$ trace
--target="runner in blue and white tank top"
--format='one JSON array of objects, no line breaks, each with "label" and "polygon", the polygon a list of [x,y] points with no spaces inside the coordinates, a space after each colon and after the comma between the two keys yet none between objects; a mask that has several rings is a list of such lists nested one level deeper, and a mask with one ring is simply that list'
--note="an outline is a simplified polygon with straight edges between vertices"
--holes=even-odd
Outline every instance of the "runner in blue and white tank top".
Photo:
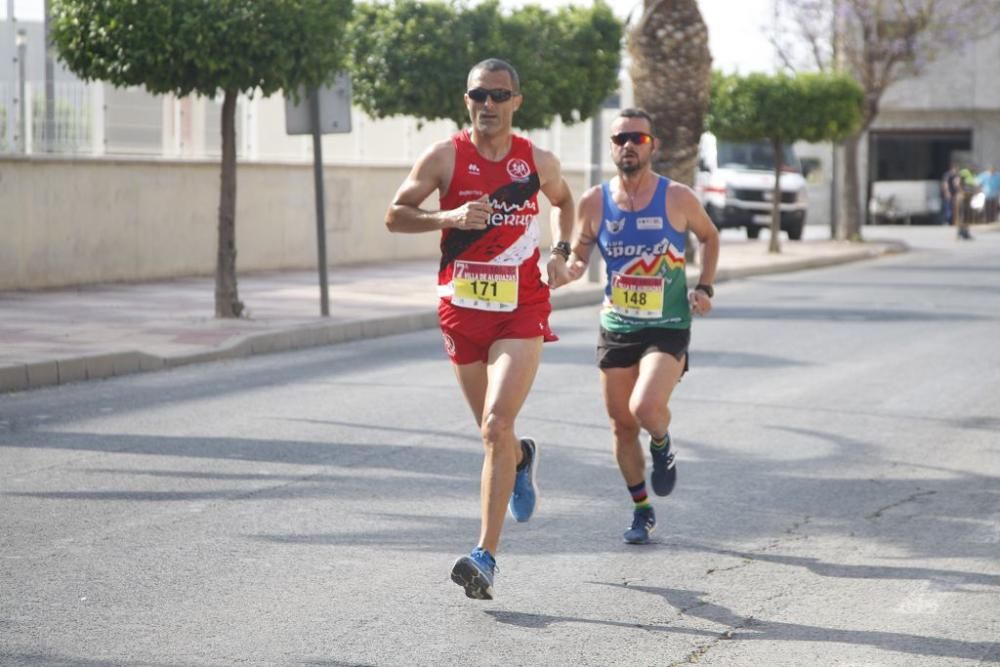
[{"label": "runner in blue and white tank top", "polygon": [[[579,202],[569,273],[570,280],[582,276],[595,244],[608,264],[598,347],[598,359],[606,408],[612,423],[615,456],[633,502],[632,524],[623,536],[627,543],[647,543],[657,521],[645,487],[645,456],[638,437],[643,429],[649,434],[652,463],[651,484],[656,495],[668,495],[676,483],[676,468],[668,430],[671,416],[668,404],[672,391],[687,368],[691,314],[702,315],[711,311],[719,249],[719,234],[691,189],[651,171],[652,157],[659,148],[651,115],[640,109],[623,109],[611,125],[611,156],[618,170],[617,178],[587,191]],[[685,235],[690,229],[702,246],[701,274],[695,289],[688,292],[685,274]]]},{"label": "runner in blue and white tank top", "polygon": [[602,185],[603,221],[596,240],[607,267],[604,305],[601,315],[601,326],[608,331],[630,332],[648,328],[689,329],[691,320],[685,273],[685,234],[672,227],[666,212],[666,196],[670,180],[658,175],[653,195],[648,205],[639,211],[624,210],[616,204],[608,182]]}]

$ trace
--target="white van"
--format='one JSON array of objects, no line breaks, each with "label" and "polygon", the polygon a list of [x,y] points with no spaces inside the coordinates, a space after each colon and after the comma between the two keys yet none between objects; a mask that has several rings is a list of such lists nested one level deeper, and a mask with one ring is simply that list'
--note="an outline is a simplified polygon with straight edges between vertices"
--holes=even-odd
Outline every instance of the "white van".
[{"label": "white van", "polygon": [[[743,142],[718,141],[712,133],[703,133],[699,145],[699,168],[696,180],[696,189],[707,212],[718,228],[745,227],[748,238],[757,238],[761,229],[770,227],[774,186],[774,153],[770,143],[765,141]],[[808,206],[806,182],[802,172],[800,163],[791,146],[785,146],[783,158],[783,172],[781,176],[780,228],[787,233],[790,240],[801,240]]]}]

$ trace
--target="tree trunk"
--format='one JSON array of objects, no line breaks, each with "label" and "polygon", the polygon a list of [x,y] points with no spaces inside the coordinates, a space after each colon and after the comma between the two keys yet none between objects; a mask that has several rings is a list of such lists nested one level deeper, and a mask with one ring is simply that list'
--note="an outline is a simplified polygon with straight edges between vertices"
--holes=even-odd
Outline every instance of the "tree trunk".
[{"label": "tree trunk", "polygon": [[[644,13],[628,31],[627,43],[632,62],[630,70],[636,105],[648,111],[654,120],[656,133],[661,141],[661,150],[653,157],[653,169],[673,180],[693,187],[698,163],[698,146],[709,101],[711,78],[711,56],[708,46],[708,33],[696,0],[644,0]],[[696,259],[690,241],[687,245],[687,259],[692,262]]]},{"label": "tree trunk", "polygon": [[837,237],[841,240],[862,241],[861,227],[862,217],[862,204],[860,196],[860,177],[858,161],[859,145],[863,131],[846,138],[843,143],[844,151],[844,223],[839,228],[840,232]]},{"label": "tree trunk", "polygon": [[780,241],[780,226],[781,214],[780,210],[781,196],[781,185],[780,181],[783,168],[783,146],[781,141],[772,141],[772,147],[774,154],[774,171],[775,181],[772,193],[772,213],[770,231],[769,253],[774,253],[776,254],[781,252]]},{"label": "tree trunk", "polygon": [[236,192],[235,113],[238,90],[225,90],[221,119],[222,131],[222,156],[220,198],[218,217],[218,243],[216,277],[215,304],[216,318],[239,318],[245,305],[238,298],[236,271],[235,214]]}]

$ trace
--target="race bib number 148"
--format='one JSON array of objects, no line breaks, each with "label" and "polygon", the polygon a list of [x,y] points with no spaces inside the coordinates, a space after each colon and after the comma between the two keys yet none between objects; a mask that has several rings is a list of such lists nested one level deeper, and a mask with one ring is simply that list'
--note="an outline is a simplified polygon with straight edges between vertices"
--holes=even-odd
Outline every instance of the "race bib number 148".
[{"label": "race bib number 148", "polygon": [[633,276],[616,273],[612,275],[611,296],[612,306],[616,313],[629,317],[644,319],[655,319],[662,316],[664,281],[661,276]]}]

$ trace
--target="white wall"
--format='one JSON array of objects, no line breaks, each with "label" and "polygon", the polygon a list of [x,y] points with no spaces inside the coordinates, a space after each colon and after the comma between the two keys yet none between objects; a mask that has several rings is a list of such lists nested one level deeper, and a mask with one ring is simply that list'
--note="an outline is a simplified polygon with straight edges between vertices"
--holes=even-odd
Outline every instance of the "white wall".
[{"label": "white wall", "polygon": [[[212,274],[215,268],[220,166],[215,162],[76,158],[0,158],[0,290],[45,288],[114,281],[135,281]],[[236,234],[238,272],[312,268],[316,261],[315,218],[312,165],[306,164],[242,163],[238,166]],[[328,264],[334,265],[438,256],[439,234],[389,234],[382,223],[388,203],[408,172],[408,166],[326,166],[325,171]],[[569,170],[565,174],[576,196],[585,188],[586,172]],[[542,195],[540,217],[545,245],[549,243],[549,209]]]},{"label": "white wall", "polygon": [[919,77],[902,80],[891,86],[886,92],[882,101],[882,108],[888,110],[932,111],[959,110],[1000,110],[1000,88],[997,84],[997,64],[1000,60],[1000,35],[993,35],[978,41],[963,44],[960,50],[944,54],[928,65]]}]

